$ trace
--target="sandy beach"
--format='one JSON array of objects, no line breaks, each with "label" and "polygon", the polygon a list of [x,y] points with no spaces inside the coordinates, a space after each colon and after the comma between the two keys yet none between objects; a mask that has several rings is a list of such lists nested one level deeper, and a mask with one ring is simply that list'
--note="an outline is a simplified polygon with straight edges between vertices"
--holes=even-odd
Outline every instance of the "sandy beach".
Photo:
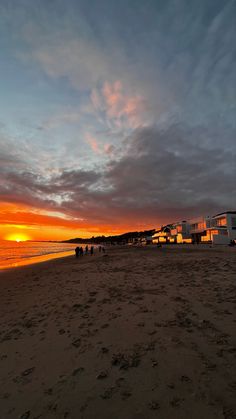
[{"label": "sandy beach", "polygon": [[160,249],[148,246],[143,248],[124,247],[110,248],[107,253],[84,257],[80,260],[70,257],[0,272],[0,419],[49,419],[54,418],[83,419],[191,419],[236,419],[236,250],[232,248],[204,248],[200,246],[164,247]]}]

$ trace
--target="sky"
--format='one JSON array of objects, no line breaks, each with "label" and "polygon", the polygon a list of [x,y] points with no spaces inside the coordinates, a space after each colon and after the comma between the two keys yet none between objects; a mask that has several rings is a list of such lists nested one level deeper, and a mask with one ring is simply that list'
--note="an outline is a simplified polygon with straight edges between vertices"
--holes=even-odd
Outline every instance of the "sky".
[{"label": "sky", "polygon": [[71,238],[156,228],[166,223],[236,209],[236,120],[235,116],[236,98],[236,0],[49,0],[0,0],[0,240],[19,235],[32,239],[61,240]]}]

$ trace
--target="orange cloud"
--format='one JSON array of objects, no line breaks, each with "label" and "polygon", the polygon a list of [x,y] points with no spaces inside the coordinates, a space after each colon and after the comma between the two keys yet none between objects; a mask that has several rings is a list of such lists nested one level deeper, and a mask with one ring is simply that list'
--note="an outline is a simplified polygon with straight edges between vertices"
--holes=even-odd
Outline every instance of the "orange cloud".
[{"label": "orange cloud", "polygon": [[45,215],[43,210],[19,204],[4,203],[1,203],[0,218],[0,240],[6,240],[14,238],[23,238],[31,240],[64,240],[76,237],[88,237],[100,235],[120,234],[130,229],[128,222],[120,228],[115,227],[111,224],[103,224],[97,225],[85,220],[78,220],[54,216],[52,211],[51,215]]},{"label": "orange cloud", "polygon": [[145,111],[144,100],[140,95],[136,95],[132,96],[127,93],[124,88],[121,81],[118,80],[113,83],[105,82],[101,90],[94,89],[91,94],[91,100],[94,107],[97,111],[105,112],[109,120],[112,120],[115,125],[120,128],[125,126],[129,128],[136,128],[144,123],[144,115]]},{"label": "orange cloud", "polygon": [[91,146],[91,149],[95,152],[93,153],[100,154],[101,154],[102,151],[101,150],[98,142],[95,137],[94,138],[91,134],[87,133],[86,134],[86,139],[87,143]]},{"label": "orange cloud", "polygon": [[107,143],[103,144],[102,142],[98,142],[98,141],[94,136],[89,133],[86,133],[86,140],[95,154],[99,154],[100,155],[102,154],[111,155],[114,150],[114,146],[111,144]]}]

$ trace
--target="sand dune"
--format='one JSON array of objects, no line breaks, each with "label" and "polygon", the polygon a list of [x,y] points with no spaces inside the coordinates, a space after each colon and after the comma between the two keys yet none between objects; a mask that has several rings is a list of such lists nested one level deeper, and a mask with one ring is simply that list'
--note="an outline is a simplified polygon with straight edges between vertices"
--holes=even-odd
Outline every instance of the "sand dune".
[{"label": "sand dune", "polygon": [[236,263],[236,251],[232,248],[216,248],[186,247],[151,248],[139,248],[126,247],[109,249],[106,255],[85,256],[81,261],[71,257],[3,272],[0,277],[0,419],[79,418],[90,419],[147,419],[151,418],[172,419],[236,419]]}]

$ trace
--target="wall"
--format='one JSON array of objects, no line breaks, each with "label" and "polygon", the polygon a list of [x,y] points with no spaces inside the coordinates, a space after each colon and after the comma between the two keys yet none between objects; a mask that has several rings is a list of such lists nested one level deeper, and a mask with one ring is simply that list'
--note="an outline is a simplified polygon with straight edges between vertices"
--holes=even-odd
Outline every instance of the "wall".
[{"label": "wall", "polygon": [[212,243],[215,244],[219,244],[226,245],[230,243],[230,240],[228,236],[219,234],[217,235],[213,235],[212,238]]}]

